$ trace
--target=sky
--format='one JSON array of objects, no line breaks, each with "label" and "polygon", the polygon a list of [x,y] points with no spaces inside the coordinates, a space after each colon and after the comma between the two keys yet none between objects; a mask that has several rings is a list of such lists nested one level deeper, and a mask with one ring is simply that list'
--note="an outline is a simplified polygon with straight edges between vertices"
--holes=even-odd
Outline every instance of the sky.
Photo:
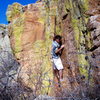
[{"label": "sky", "polygon": [[23,5],[26,5],[32,3],[34,3],[38,0],[0,0],[0,24],[8,24],[6,17],[6,12],[8,5],[10,5],[14,3],[15,2],[17,2]]}]

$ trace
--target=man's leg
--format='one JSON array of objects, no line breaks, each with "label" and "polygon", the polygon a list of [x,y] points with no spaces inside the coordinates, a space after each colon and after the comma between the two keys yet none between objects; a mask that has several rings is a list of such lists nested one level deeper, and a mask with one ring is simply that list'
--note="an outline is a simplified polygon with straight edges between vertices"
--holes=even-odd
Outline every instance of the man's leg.
[{"label": "man's leg", "polygon": [[59,79],[62,80],[63,78],[63,70],[61,70],[63,69],[59,70]]},{"label": "man's leg", "polygon": [[59,73],[57,69],[54,69],[53,71],[54,73],[54,77],[55,75],[58,81],[59,81],[59,76],[60,78]]},{"label": "man's leg", "polygon": [[55,69],[57,70],[54,70],[54,75],[57,79],[59,88],[60,86],[60,79],[59,70]]}]

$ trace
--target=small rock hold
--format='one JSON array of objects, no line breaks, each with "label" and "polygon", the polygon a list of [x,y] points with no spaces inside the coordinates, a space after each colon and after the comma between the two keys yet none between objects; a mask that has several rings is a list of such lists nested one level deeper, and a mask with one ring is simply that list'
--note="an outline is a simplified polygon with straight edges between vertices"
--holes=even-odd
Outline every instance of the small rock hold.
[{"label": "small rock hold", "polygon": [[70,12],[70,10],[68,9],[65,10],[68,12]]},{"label": "small rock hold", "polygon": [[90,56],[93,58],[95,58],[95,54],[94,53]]},{"label": "small rock hold", "polygon": [[98,48],[95,44],[90,50],[91,51],[93,51]]},{"label": "small rock hold", "polygon": [[86,78],[85,77],[84,75],[82,76],[81,77],[82,80]]},{"label": "small rock hold", "polygon": [[70,66],[69,66],[66,68],[70,69]]},{"label": "small rock hold", "polygon": [[88,60],[88,56],[85,56],[85,59]]},{"label": "small rock hold", "polygon": [[65,20],[67,18],[68,14],[67,14],[63,15],[62,21],[63,20]]},{"label": "small rock hold", "polygon": [[98,69],[100,67],[96,66],[94,67]]},{"label": "small rock hold", "polygon": [[87,30],[83,30],[82,32],[83,34],[88,33]]}]

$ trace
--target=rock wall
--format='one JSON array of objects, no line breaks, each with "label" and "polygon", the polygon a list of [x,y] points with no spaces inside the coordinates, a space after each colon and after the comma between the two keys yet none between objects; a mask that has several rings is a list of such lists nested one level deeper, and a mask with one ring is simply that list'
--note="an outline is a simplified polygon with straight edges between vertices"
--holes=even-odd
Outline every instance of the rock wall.
[{"label": "rock wall", "polygon": [[93,78],[94,86],[95,91],[97,91],[97,95],[96,93],[97,97],[99,93],[100,95],[100,90],[99,92],[100,86],[100,1],[98,0],[94,0],[94,1],[92,0],[90,1],[89,2],[90,6],[88,7],[90,8],[87,14],[90,16],[89,19],[88,24],[87,26],[90,33],[91,38],[90,38],[92,41],[92,47],[90,49],[91,57],[89,59],[89,63],[90,61],[91,68],[93,72],[91,73]]},{"label": "rock wall", "polygon": [[[100,49],[100,34],[100,24],[100,1],[98,0],[42,0],[34,4],[30,4],[26,6],[23,6],[17,3],[12,4],[8,7],[7,16],[9,24],[8,28],[9,30],[10,39],[13,52],[16,58],[21,65],[19,74],[18,81],[24,84],[33,89],[35,94],[37,95],[42,94],[48,94],[53,96],[68,97],[72,96],[75,97],[83,97],[83,98],[91,96],[93,98],[95,98],[99,94],[100,74]],[[53,78],[52,64],[50,58],[50,53],[52,40],[54,35],[57,35],[55,34],[59,34],[63,36],[63,43],[65,44],[65,48],[61,57],[63,62],[64,68],[64,80],[66,80],[62,83],[62,87],[60,89],[56,84],[57,82],[55,77]],[[96,92],[94,91],[98,91],[97,95],[95,94]],[[54,79],[54,84],[53,82]]]},{"label": "rock wall", "polygon": [[1,92],[6,86],[12,86],[13,85],[12,80],[13,79],[15,79],[15,75],[17,74],[18,67],[19,65],[17,61],[14,57],[12,53],[11,47],[10,46],[10,42],[9,38],[8,33],[7,25],[5,25],[1,24],[0,27],[0,88]]},{"label": "rock wall", "polygon": [[[9,31],[11,38],[10,38],[13,51],[16,57],[16,58],[21,65],[20,69],[19,76],[18,80],[22,83],[30,87],[34,90],[34,94],[40,94],[42,93],[51,94],[51,88],[50,86],[52,83],[53,78],[51,65],[50,56],[50,44],[53,42],[49,39],[49,33],[46,33],[46,16],[47,18],[45,7],[43,3],[41,2],[34,4],[30,4],[24,7],[17,3],[13,4],[14,5],[9,6],[7,14],[8,16],[8,21],[10,22],[9,27]],[[16,13],[15,16],[12,14],[16,12]],[[19,9],[20,7],[20,11]]]}]

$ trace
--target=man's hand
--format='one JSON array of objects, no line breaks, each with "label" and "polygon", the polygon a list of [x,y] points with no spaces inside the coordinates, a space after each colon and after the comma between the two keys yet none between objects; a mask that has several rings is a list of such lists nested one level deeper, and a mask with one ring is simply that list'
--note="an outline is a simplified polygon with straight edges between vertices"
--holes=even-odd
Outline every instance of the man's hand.
[{"label": "man's hand", "polygon": [[57,49],[55,53],[57,53],[61,51],[65,46],[63,45],[58,49]]},{"label": "man's hand", "polygon": [[62,49],[66,46],[64,45],[62,45],[61,48]]}]

